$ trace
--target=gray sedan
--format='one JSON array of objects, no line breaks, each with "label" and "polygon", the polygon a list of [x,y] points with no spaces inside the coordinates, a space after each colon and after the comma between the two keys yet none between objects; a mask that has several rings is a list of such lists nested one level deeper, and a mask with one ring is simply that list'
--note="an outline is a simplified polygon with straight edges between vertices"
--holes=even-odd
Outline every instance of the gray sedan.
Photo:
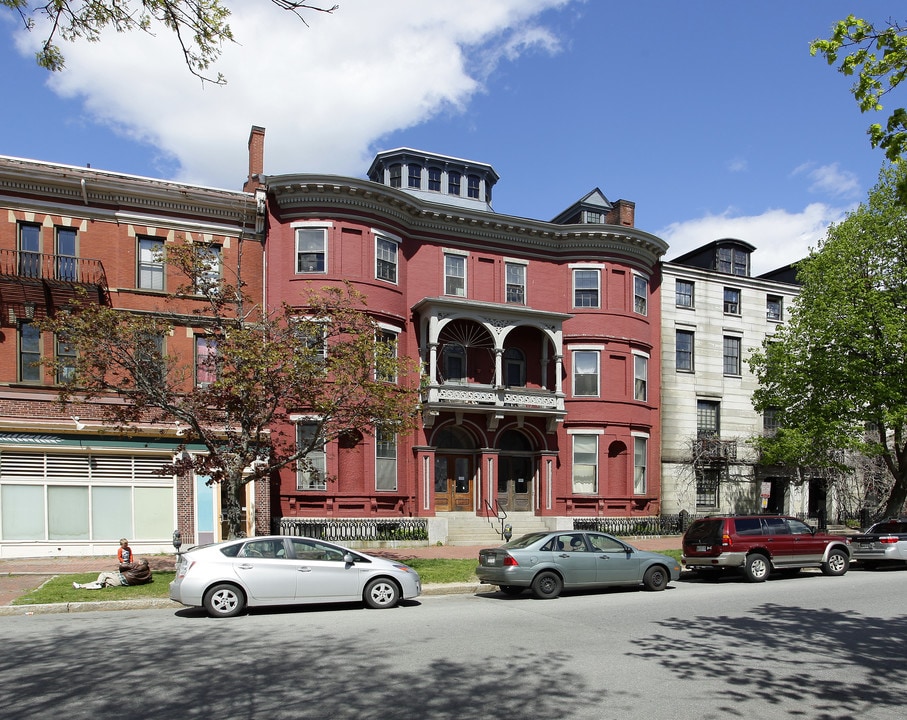
[{"label": "gray sedan", "polygon": [[269,536],[236,540],[194,548],[181,555],[175,578],[169,588],[170,599],[188,606],[203,606],[211,616],[229,617],[240,613],[245,607],[342,602],[364,602],[372,608],[394,607],[401,598],[415,598],[422,592],[419,574],[407,565],[357,552],[341,546],[308,537]]},{"label": "gray sedan", "polygon": [[555,598],[565,589],[589,589],[613,586],[642,586],[651,591],[663,590],[669,582],[679,578],[681,569],[678,561],[666,555],[639,550],[624,542],[604,533],[575,531],[530,533],[497,548],[480,550],[476,574],[482,583],[497,585],[506,594],[517,595],[527,588],[531,588],[536,597],[543,599]]}]

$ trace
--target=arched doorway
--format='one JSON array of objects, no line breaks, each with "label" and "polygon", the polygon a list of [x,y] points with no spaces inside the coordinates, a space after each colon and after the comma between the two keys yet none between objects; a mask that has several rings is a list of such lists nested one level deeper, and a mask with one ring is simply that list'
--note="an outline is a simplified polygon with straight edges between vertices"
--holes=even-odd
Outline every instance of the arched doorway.
[{"label": "arched doorway", "polygon": [[503,509],[513,511],[532,511],[533,448],[528,438],[517,430],[507,430],[501,435],[499,446],[497,489],[497,502]]},{"label": "arched doorway", "polygon": [[472,511],[474,507],[474,460],[476,447],[474,441],[466,432],[454,427],[446,427],[439,430],[435,436],[434,443],[436,447],[434,481],[435,490],[434,505],[436,511]]}]

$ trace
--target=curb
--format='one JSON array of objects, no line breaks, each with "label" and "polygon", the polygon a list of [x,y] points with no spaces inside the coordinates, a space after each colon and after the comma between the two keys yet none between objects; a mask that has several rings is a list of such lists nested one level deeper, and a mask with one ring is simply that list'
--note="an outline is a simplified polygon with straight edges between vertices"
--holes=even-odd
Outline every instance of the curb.
[{"label": "curb", "polygon": [[[157,598],[113,601],[78,602],[31,605],[14,605],[0,606],[0,617],[79,613],[98,611],[113,611],[155,609],[184,609],[188,607],[169,599]],[[421,596],[438,596],[460,594],[475,594],[482,590],[490,590],[492,586],[475,583],[451,583],[449,584],[435,584],[423,586]]]}]

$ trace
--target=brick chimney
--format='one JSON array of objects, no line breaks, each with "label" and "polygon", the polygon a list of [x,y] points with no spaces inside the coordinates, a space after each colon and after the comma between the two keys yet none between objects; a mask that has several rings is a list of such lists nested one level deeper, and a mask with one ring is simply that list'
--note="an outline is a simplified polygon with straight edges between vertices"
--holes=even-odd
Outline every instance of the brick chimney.
[{"label": "brick chimney", "polygon": [[616,216],[616,223],[622,226],[633,227],[635,222],[635,202],[620,199],[614,203],[614,213]]},{"label": "brick chimney", "polygon": [[244,192],[253,192],[256,188],[261,187],[264,183],[259,179],[263,175],[264,165],[264,150],[265,128],[257,126],[252,126],[250,133],[248,144],[248,154],[249,170],[247,179],[243,187]]}]

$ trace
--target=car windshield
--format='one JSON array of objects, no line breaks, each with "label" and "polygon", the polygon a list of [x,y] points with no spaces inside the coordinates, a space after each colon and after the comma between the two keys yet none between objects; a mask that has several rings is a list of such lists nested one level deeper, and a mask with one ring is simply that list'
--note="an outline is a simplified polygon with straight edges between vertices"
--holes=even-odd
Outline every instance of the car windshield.
[{"label": "car windshield", "polygon": [[531,533],[512,540],[504,545],[503,547],[509,549],[520,549],[525,548],[535,543],[548,536],[549,533]]},{"label": "car windshield", "polygon": [[899,534],[907,532],[907,523],[887,521],[888,522],[879,523],[871,527],[868,533],[873,534],[884,534],[888,533]]}]

